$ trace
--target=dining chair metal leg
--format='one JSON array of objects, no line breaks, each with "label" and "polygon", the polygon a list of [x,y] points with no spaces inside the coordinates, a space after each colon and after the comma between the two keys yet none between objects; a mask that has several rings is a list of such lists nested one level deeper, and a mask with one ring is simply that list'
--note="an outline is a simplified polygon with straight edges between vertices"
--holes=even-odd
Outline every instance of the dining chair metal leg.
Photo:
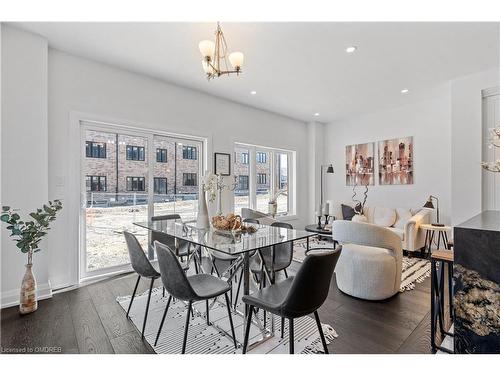
[{"label": "dining chair metal leg", "polygon": [[142,330],[142,334],[141,338],[144,339],[144,335],[147,319],[149,308],[151,296],[152,291],[155,278],[152,278],[149,290],[148,298],[146,308],[143,324]]},{"label": "dining chair metal leg", "polygon": [[186,345],[188,332],[189,325],[191,312],[192,308],[192,301],[189,301],[187,315],[186,313],[186,318],[184,334],[182,350],[182,354],[185,354]]},{"label": "dining chair metal leg", "polygon": [[209,313],[209,301],[208,299],[204,302],[206,302],[206,322],[208,326],[210,326]]},{"label": "dining chair metal leg", "polygon": [[286,278],[288,278],[287,270],[285,269],[283,270]]},{"label": "dining chair metal leg", "polygon": [[243,266],[241,271],[239,279],[237,291],[235,300],[234,301],[234,308],[236,309],[238,301],[238,299],[241,287],[243,276]]},{"label": "dining chair metal leg", "polygon": [[163,285],[162,290],[162,297],[165,297],[165,288]]},{"label": "dining chair metal leg", "polygon": [[244,341],[242,351],[243,354],[246,354],[247,349],[248,345],[249,335],[252,318],[253,310],[254,309],[252,305],[249,305],[245,330]]},{"label": "dining chair metal leg", "polygon": [[321,340],[325,354],[329,354],[326,341],[324,334],[319,317],[317,310],[316,312],[315,310],[314,315],[319,332],[320,334]]},{"label": "dining chair metal leg", "polygon": [[284,331],[285,319],[284,317],[281,317],[281,339],[283,339],[284,335]]},{"label": "dining chair metal leg", "polygon": [[136,293],[140,280],[141,276],[139,275],[136,282],[134,289],[129,306],[127,310],[126,316],[128,317],[129,315],[130,310]]},{"label": "dining chair metal leg", "polygon": [[231,310],[230,305],[231,307],[230,301],[228,297],[227,293],[224,294],[225,297],[228,314],[229,319],[230,323],[233,340],[235,348],[237,348],[237,344],[236,340],[235,333],[232,316]]},{"label": "dining chair metal leg", "polygon": [[167,315],[172,298],[171,294],[168,299],[166,307],[161,321],[157,335],[155,341],[154,346],[156,346],[164,323],[165,319]]},{"label": "dining chair metal leg", "polygon": [[294,323],[293,319],[289,319],[289,352],[290,354],[294,354]]}]

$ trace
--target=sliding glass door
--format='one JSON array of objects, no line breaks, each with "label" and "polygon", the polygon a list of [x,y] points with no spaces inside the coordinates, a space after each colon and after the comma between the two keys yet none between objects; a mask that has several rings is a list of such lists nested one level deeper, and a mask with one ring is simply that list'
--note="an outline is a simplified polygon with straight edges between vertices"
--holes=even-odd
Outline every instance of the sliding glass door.
[{"label": "sliding glass door", "polygon": [[129,256],[123,234],[124,230],[135,234],[149,258],[154,259],[154,252],[148,249],[148,232],[132,223],[146,221],[152,216],[179,213],[185,222],[196,218],[199,178],[202,168],[203,144],[201,140],[180,138],[168,135],[157,135],[149,132],[86,122],[82,123],[81,142],[82,146],[81,173],[82,196],[80,258],[80,279],[118,272],[129,269]]}]

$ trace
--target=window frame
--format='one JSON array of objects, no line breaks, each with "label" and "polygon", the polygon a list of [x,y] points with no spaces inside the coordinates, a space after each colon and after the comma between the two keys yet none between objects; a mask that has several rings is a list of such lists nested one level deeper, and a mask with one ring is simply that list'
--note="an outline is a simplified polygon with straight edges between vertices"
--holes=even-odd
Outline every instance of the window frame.
[{"label": "window frame", "polygon": [[[146,154],[145,150],[145,146],[128,145],[127,143],[125,151],[127,161],[145,161]],[[137,150],[137,159],[133,157],[134,153],[134,148],[138,149]],[[132,155],[129,159],[129,149],[130,147],[132,151]],[[142,157],[141,159],[141,154],[140,149],[142,149]]]},{"label": "window frame", "polygon": [[248,152],[243,152],[242,151],[240,160],[241,164],[248,165],[249,163],[250,156]]},{"label": "window frame", "polygon": [[[182,186],[189,187],[197,187],[198,185],[198,174],[193,172],[183,172],[182,182]],[[194,176],[194,184],[186,184],[186,181],[191,179],[185,177],[189,176],[191,177]]]},{"label": "window frame", "polygon": [[[126,188],[125,190],[129,192],[145,192],[146,190],[145,177],[137,176],[126,176]],[[134,179],[137,179],[137,189],[134,189]],[[139,183],[142,179],[143,189],[139,189]],[[131,189],[129,189],[129,178],[131,181]]]},{"label": "window frame", "polygon": [[[87,178],[90,183],[90,190],[88,190],[86,189],[87,192],[107,192],[107,176],[97,175],[86,175],[85,178],[85,183],[87,188]],[[97,184],[102,186],[102,178],[104,181],[104,189],[100,190],[93,190],[92,188],[94,179],[98,179],[98,180]]]},{"label": "window frame", "polygon": [[267,153],[268,152],[260,150],[262,151],[256,151],[256,159],[257,163],[263,164],[267,164]]},{"label": "window frame", "polygon": [[[167,163],[168,161],[168,149],[164,148],[156,148],[156,162],[159,163]],[[162,156],[161,158],[160,156],[160,161],[158,158],[159,155],[163,156],[164,154],[164,161]]]},{"label": "window frame", "polygon": [[[249,182],[249,175],[239,175],[238,178],[238,183],[237,190],[241,190],[246,191],[244,190],[249,190],[250,183]],[[243,181],[246,181],[245,186],[242,187],[241,185],[242,181],[242,178],[244,178]]]},{"label": "window frame", "polygon": [[236,141],[234,144],[234,153],[239,148],[247,149],[249,153],[249,209],[257,209],[257,188],[259,184],[257,174],[257,164],[262,164],[257,158],[257,153],[264,153],[265,157],[265,162],[269,164],[269,171],[266,182],[269,184],[270,194],[272,196],[278,191],[280,186],[279,175],[276,170],[277,154],[287,154],[287,180],[288,186],[287,190],[288,204],[288,209],[286,213],[282,213],[278,212],[277,216],[289,217],[295,217],[297,213],[296,188],[297,187],[296,174],[297,151],[272,147],[256,145]]},{"label": "window frame", "polygon": [[[154,177],[153,180],[153,194],[160,195],[167,195],[168,193],[168,182],[167,177]],[[165,192],[158,192],[156,188],[157,186],[157,182],[162,181],[164,180],[165,182]]]},{"label": "window frame", "polygon": [[[86,158],[105,159],[107,158],[107,155],[106,142],[87,141],[86,139],[85,143],[86,149]],[[102,143],[102,147],[97,148],[98,152],[98,156],[93,156],[93,154],[94,146],[99,145],[101,145]],[[102,150],[103,152],[103,157],[101,154]],[[90,149],[90,155],[88,152]]]},{"label": "window frame", "polygon": [[183,160],[198,160],[198,154],[197,147],[195,146],[187,145],[183,145],[182,148],[182,152]]}]

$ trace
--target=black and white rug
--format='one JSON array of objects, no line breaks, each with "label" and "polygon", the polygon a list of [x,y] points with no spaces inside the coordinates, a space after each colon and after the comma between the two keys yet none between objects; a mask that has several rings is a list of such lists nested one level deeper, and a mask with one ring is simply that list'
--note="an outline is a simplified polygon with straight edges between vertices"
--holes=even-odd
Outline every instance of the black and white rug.
[{"label": "black and white rug", "polygon": [[[411,290],[415,289],[415,283],[421,283],[430,276],[431,264],[429,260],[418,258],[412,258],[403,256],[402,265],[402,272],[400,292]],[[300,263],[301,263],[305,260],[306,242],[302,241],[295,244],[294,249],[293,260]],[[316,238],[310,240],[310,244],[309,245],[310,249],[317,248],[332,248],[332,242],[325,241],[321,241]]]},{"label": "black and white rug", "polygon": [[[225,304],[223,304],[224,296],[211,307],[209,316],[211,325],[207,325],[204,315],[206,307],[204,301],[192,304],[195,311],[190,323],[186,349],[187,354],[228,354],[241,353],[241,347],[235,349],[230,332],[230,325]],[[153,290],[145,333],[145,338],[156,353],[167,354],[180,354],[182,345],[187,307],[183,301],[177,301],[171,304],[157,346],[153,346],[155,339],[168,298],[168,296],[162,297],[162,288]],[[323,352],[319,334],[315,320],[307,316],[295,320],[294,324],[295,338],[294,345],[295,353],[307,354]],[[249,353],[254,354],[275,354],[288,353],[288,324],[285,324],[284,337],[281,339],[280,320],[278,316],[275,320],[275,336],[252,349]],[[147,300],[147,292],[135,297],[129,316],[137,329],[141,331]],[[244,320],[241,315],[234,312],[232,314],[237,342],[242,343],[244,336]],[[323,330],[328,344],[338,336],[335,330],[329,325],[323,323]],[[256,341],[262,337],[260,330],[252,324],[249,343]],[[124,310],[124,315],[130,303],[130,296],[117,297],[117,301]],[[267,314],[267,327],[270,327],[271,321],[270,314]],[[262,309],[259,313],[259,318],[263,321]],[[244,308],[239,304],[238,308],[241,312]]]}]

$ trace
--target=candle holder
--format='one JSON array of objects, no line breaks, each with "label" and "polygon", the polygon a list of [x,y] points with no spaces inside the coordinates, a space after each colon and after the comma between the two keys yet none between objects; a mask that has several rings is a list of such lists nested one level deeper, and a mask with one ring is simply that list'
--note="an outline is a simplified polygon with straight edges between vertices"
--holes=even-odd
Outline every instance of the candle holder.
[{"label": "candle holder", "polygon": [[327,214],[323,215],[325,216],[325,226],[328,225],[329,221],[329,215]]},{"label": "candle holder", "polygon": [[322,229],[322,221],[321,223],[322,216],[318,216],[318,224],[317,229]]}]

